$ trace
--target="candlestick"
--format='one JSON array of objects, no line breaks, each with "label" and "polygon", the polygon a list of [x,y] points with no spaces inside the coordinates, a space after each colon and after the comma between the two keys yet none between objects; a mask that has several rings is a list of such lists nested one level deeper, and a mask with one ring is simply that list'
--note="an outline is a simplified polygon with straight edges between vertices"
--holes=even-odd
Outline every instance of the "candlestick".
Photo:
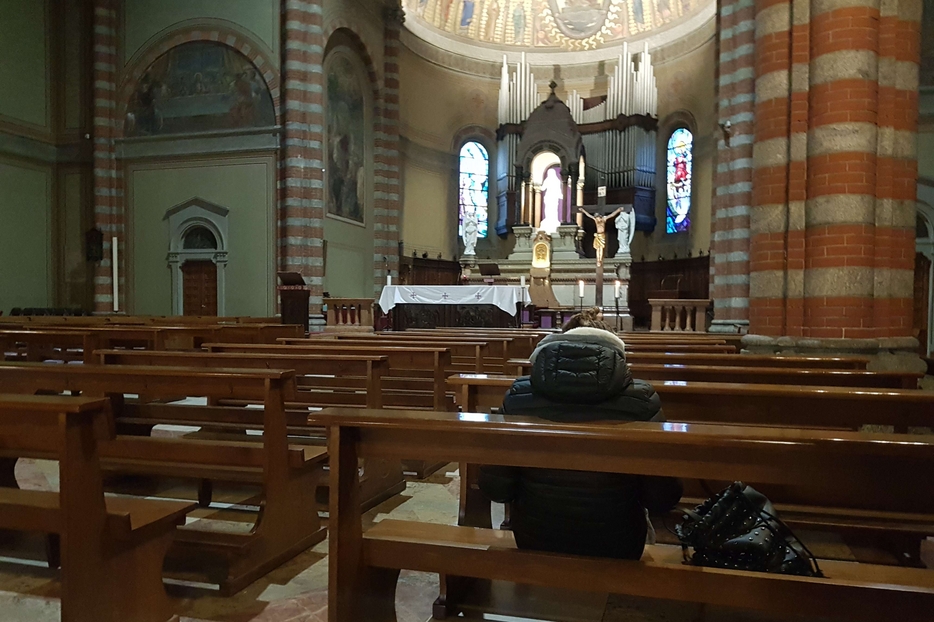
[{"label": "candlestick", "polygon": [[579,296],[582,300],[584,296],[584,289],[585,285],[583,280],[579,280]]}]

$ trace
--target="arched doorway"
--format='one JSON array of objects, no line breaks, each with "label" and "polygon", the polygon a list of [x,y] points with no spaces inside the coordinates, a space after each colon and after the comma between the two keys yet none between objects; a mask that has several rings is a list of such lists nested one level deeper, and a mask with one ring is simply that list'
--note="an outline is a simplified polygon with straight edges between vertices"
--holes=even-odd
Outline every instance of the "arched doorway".
[{"label": "arched doorway", "polygon": [[[212,259],[204,259],[188,258],[181,264],[182,284],[183,315],[210,316],[216,316],[218,312],[217,266]],[[216,251],[218,246],[216,236],[204,226],[193,226],[186,233],[183,239],[183,251]]]},{"label": "arched doorway", "polygon": [[225,315],[225,272],[227,261],[228,218],[229,209],[195,198],[168,210],[165,218],[169,221],[170,236],[170,248],[167,259],[172,275],[172,312],[177,315],[204,315],[208,316]]}]

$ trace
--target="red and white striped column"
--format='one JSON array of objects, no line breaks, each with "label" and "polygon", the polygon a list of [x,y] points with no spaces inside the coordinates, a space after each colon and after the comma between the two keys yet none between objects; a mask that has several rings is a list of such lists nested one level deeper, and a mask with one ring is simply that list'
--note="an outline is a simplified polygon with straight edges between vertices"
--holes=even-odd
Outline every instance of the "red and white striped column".
[{"label": "red and white striped column", "polygon": [[749,223],[752,192],[753,116],[755,98],[754,81],[754,50],[755,16],[752,0],[720,0],[718,5],[720,53],[718,79],[718,117],[722,127],[730,126],[718,142],[716,180],[716,191],[713,202],[711,258],[711,294],[714,301],[715,316],[711,332],[743,332],[748,324],[749,300]]},{"label": "red and white striped column", "polygon": [[756,134],[750,278],[750,332],[761,335],[832,339],[910,337],[916,168],[916,149],[920,0],[897,1],[885,4],[879,0],[757,0],[756,79]]},{"label": "red and white striped column", "polygon": [[[111,313],[116,309],[124,310],[125,293],[125,221],[123,183],[122,173],[117,163],[115,141],[119,121],[116,116],[117,54],[117,0],[95,0],[93,22],[93,130],[93,218],[95,227],[103,233],[103,260],[97,263],[94,274],[94,312]],[[113,241],[117,238],[117,304],[115,305],[113,254]]]},{"label": "red and white striped column", "polygon": [[383,85],[381,96],[380,117],[375,138],[375,164],[374,279],[374,294],[378,296],[386,279],[387,274],[398,274],[399,258],[399,228],[401,209],[399,109],[399,73],[400,31],[405,17],[400,6],[391,6],[384,10],[384,38]]},{"label": "red and white striped column", "polygon": [[320,314],[323,290],[323,221],[324,217],[323,158],[324,117],[323,112],[323,58],[324,44],[322,7],[320,1],[283,0],[282,11],[283,20],[282,115],[283,133],[279,175],[280,205],[278,226],[279,262],[281,269],[302,274],[311,292],[309,307],[313,325],[323,324]]}]

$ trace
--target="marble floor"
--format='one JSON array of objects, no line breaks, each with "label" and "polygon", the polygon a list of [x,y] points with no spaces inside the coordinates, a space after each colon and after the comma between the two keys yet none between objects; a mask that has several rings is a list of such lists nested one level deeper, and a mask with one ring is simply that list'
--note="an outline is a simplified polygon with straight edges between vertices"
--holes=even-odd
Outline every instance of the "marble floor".
[{"label": "marble floor", "polygon": [[[168,590],[176,599],[182,622],[322,622],[327,620],[327,541],[323,541],[232,597],[219,597],[213,586],[190,581],[169,583]],[[508,622],[551,620],[558,622],[763,622],[772,618],[722,609],[714,610],[693,605],[601,594],[588,594],[495,584],[481,598],[486,613],[469,614],[469,619]],[[0,622],[52,622],[60,619],[54,574],[43,566],[41,555],[35,554],[31,560],[15,559],[5,552],[0,553]],[[409,481],[406,491],[367,513],[366,521],[377,521],[387,518],[452,524],[456,519],[459,482],[455,465],[449,465],[425,481]],[[397,593],[398,622],[425,622],[431,619],[431,605],[438,592],[437,576],[403,571]],[[250,524],[246,514],[235,503],[249,498],[251,492],[232,489],[215,496],[218,502],[209,510],[197,510],[188,522],[206,521],[233,530],[245,529]],[[16,474],[22,488],[57,489],[57,463],[21,459]],[[168,482],[157,489],[146,488],[147,495],[189,499],[195,495],[194,488],[181,482]],[[807,542],[820,554],[829,552],[844,559],[854,556],[842,542],[816,536]],[[930,560],[934,565],[934,550],[929,550]]]}]

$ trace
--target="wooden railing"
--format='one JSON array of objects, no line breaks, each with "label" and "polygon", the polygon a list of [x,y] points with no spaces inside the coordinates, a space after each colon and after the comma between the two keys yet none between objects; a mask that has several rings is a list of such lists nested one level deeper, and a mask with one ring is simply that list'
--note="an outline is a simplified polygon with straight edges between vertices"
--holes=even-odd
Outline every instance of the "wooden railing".
[{"label": "wooden railing", "polygon": [[374,325],[374,315],[373,308],[376,302],[372,299],[327,298],[324,302],[327,306],[327,318],[326,331],[343,332],[372,332]]},{"label": "wooden railing", "polygon": [[711,304],[711,299],[648,299],[651,307],[651,321],[650,330],[658,331],[706,332],[706,310]]}]

